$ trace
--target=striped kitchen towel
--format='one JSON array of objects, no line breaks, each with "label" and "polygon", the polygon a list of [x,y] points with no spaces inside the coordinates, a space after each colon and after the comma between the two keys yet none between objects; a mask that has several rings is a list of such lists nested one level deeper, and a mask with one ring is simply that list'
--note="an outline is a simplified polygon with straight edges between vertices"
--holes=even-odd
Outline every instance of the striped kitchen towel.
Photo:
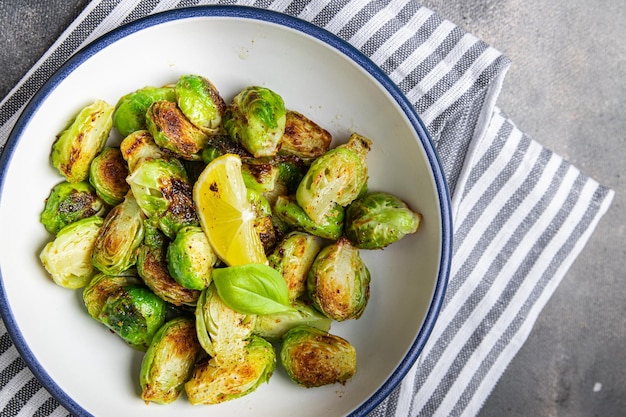
[{"label": "striped kitchen towel", "polygon": [[[389,75],[411,102],[429,130],[441,160],[452,194],[454,229],[454,250],[448,288],[439,319],[422,353],[399,386],[371,412],[371,416],[475,416],[499,378],[526,339],[538,315],[610,205],[613,193],[523,133],[495,104],[509,61],[501,53],[432,11],[410,0],[331,0],[319,1],[285,0],[196,1],[190,0],[94,0],[0,104],[0,145],[4,143],[24,106],[42,84],[79,48],[120,25],[163,10],[206,4],[233,4],[265,8],[299,17],[338,35],[369,57]],[[13,345],[4,325],[0,322],[0,416],[66,415],[70,414],[36,380]]]}]

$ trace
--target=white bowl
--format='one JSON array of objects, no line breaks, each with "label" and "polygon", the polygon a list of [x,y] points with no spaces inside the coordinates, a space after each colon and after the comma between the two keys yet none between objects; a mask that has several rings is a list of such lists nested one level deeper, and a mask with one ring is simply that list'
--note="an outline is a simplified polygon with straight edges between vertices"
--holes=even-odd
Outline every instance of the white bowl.
[{"label": "white bowl", "polygon": [[[366,415],[392,391],[415,361],[430,334],[444,296],[451,254],[451,228],[449,198],[442,170],[427,133],[411,105],[382,71],[354,48],[328,32],[300,20],[264,10],[241,7],[213,7],[209,6],[165,12],[128,24],[100,38],[72,57],[33,98],[16,124],[1,159],[0,239],[0,311],[16,346],[35,375],[60,402],[76,415],[154,416],[315,416]],[[424,216],[419,232],[381,251],[363,251],[363,257],[372,274],[371,299],[362,318],[333,325],[331,332],[347,338],[358,351],[358,372],[347,384],[305,389],[292,384],[279,366],[270,382],[248,396],[213,406],[191,406],[185,397],[168,406],[146,405],[139,397],[138,371],[142,357],[86,314],[80,292],[58,287],[49,279],[37,256],[50,237],[38,220],[46,196],[61,178],[49,163],[49,151],[55,136],[81,107],[98,98],[114,103],[122,95],[147,85],[164,85],[189,72],[210,78],[228,102],[245,85],[265,85],[283,96],[287,107],[302,112],[331,132],[337,143],[344,141],[355,130],[374,141],[368,159],[371,189],[396,193]]]}]

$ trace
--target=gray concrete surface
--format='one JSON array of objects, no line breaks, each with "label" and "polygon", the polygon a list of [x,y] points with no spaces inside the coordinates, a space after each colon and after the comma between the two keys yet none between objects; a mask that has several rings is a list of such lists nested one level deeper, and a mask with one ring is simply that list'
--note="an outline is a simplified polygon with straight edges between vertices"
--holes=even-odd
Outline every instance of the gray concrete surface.
[{"label": "gray concrete surface", "polygon": [[[581,0],[424,0],[420,3],[431,8],[503,52],[513,61],[500,96],[499,105],[523,130],[542,144],[572,162],[587,174],[617,191],[614,203],[540,316],[529,338],[506,371],[480,413],[480,417],[503,416],[620,416],[626,414],[626,288],[626,251],[624,247],[625,204],[626,114],[624,107],[626,96],[626,3],[619,0],[592,2]],[[0,97],[4,97],[82,9],[88,1],[42,1],[0,0]]]}]

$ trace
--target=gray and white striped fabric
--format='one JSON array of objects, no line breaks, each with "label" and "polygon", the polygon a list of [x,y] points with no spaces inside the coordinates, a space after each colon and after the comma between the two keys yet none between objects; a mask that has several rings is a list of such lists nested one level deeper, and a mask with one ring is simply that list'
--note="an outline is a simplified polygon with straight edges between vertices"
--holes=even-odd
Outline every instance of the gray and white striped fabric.
[{"label": "gray and white striped fabric", "polygon": [[[454,219],[454,252],[447,294],[437,323],[420,357],[399,386],[370,415],[375,416],[475,416],[502,373],[526,339],[539,314],[610,204],[614,193],[581,173],[578,169],[525,135],[495,104],[509,61],[498,51],[414,1],[333,0],[329,1],[277,0],[238,1],[96,0],[89,4],[80,16],[0,104],[0,144],[4,143],[25,104],[54,71],[80,47],[120,25],[162,10],[204,4],[233,4],[267,8],[307,20],[334,33],[362,51],[381,67],[407,96],[430,131],[452,192]],[[0,416],[63,416],[69,413],[38,383],[13,345],[4,326],[0,322]]]}]

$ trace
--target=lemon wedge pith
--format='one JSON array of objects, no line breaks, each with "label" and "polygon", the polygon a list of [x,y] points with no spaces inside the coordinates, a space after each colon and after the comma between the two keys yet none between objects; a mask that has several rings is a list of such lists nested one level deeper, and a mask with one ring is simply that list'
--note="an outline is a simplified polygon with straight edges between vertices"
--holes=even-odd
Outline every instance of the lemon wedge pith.
[{"label": "lemon wedge pith", "polygon": [[233,154],[226,154],[215,159],[206,166],[193,187],[193,198],[200,224],[217,256],[229,266],[257,263],[266,264],[267,261],[262,243],[253,226],[255,215],[251,206],[246,197],[246,189],[241,172],[242,163],[239,157]]}]

